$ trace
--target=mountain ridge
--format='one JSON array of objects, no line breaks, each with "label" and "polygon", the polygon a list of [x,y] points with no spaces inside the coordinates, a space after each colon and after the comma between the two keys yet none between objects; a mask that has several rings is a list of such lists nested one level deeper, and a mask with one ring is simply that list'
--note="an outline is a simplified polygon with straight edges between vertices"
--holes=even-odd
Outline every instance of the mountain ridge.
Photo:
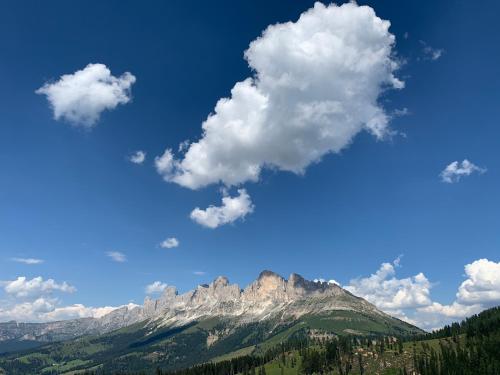
[{"label": "mountain ridge", "polygon": [[[373,305],[331,282],[307,280],[299,274],[293,272],[287,279],[270,270],[263,270],[255,280],[242,289],[236,284],[231,284],[226,276],[218,276],[210,284],[200,284],[196,288],[179,295],[176,286],[167,286],[156,300],[147,295],[142,306],[137,305],[133,306],[129,305],[122,306],[99,318],[82,318],[42,323],[6,322],[0,324],[0,341],[9,340],[31,340],[45,342],[64,340],[88,334],[102,334],[146,320],[152,320],[160,326],[175,326],[182,325],[201,318],[215,316],[238,318],[242,324],[261,320],[285,310],[284,318],[297,318],[308,313],[326,312],[330,310],[347,310],[371,313],[388,316]],[[300,302],[311,298],[315,299],[314,303],[306,305]]]},{"label": "mountain ridge", "polygon": [[[423,333],[420,329],[386,314],[364,299],[355,296],[335,283],[307,280],[294,272],[287,279],[267,269],[243,289],[237,284],[231,284],[227,277],[219,276],[210,283],[199,285],[193,290],[180,294],[174,286],[167,286],[157,300],[146,296],[143,306],[124,307],[117,309],[102,317],[47,323],[34,324],[43,335],[17,336],[43,339],[49,344],[22,352],[0,356],[0,368],[8,369],[14,374],[49,372],[55,374],[98,368],[105,374],[121,371],[132,371],[152,370],[158,366],[167,369],[179,369],[242,350],[262,351],[295,337],[324,335],[322,337],[343,336],[374,336],[385,335],[402,336]],[[26,327],[22,324],[9,323],[13,326]]]}]

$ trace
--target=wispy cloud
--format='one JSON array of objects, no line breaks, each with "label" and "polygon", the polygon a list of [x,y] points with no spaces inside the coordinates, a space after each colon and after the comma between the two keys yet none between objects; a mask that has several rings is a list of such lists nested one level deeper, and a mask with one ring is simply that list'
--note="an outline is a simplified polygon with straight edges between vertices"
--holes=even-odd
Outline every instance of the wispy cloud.
[{"label": "wispy cloud", "polygon": [[106,255],[111,258],[114,262],[122,263],[127,261],[127,259],[126,255],[120,252],[116,251],[108,251],[110,252],[106,252]]},{"label": "wispy cloud", "polygon": [[421,40],[420,42],[422,46],[422,51],[424,55],[424,59],[435,61],[442,57],[443,53],[444,54],[445,50],[440,48],[434,48],[427,44],[425,41]]},{"label": "wispy cloud", "polygon": [[207,274],[205,271],[193,271],[193,274],[199,276],[203,276]]},{"label": "wispy cloud", "polygon": [[15,257],[10,259],[12,260],[12,261],[25,264],[32,265],[40,264],[44,262],[44,260],[35,258],[21,258]]}]

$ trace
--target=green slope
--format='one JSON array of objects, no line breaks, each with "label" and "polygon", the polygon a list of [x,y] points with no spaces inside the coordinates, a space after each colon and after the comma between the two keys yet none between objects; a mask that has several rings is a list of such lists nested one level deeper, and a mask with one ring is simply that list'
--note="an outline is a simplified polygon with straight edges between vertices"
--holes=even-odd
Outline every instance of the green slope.
[{"label": "green slope", "polygon": [[335,311],[325,315],[305,316],[298,320],[284,323],[270,320],[235,327],[231,321],[213,318],[176,328],[162,328],[153,330],[144,323],[140,323],[100,336],[88,336],[64,342],[55,343],[24,352],[0,356],[0,367],[12,375],[32,373],[57,374],[93,368],[104,372],[153,370],[158,367],[169,370],[180,369],[219,358],[225,359],[244,354],[261,353],[268,349],[297,335],[319,335],[326,333],[333,335],[402,335],[423,333],[419,329],[399,320],[384,316],[363,314],[350,311]]}]

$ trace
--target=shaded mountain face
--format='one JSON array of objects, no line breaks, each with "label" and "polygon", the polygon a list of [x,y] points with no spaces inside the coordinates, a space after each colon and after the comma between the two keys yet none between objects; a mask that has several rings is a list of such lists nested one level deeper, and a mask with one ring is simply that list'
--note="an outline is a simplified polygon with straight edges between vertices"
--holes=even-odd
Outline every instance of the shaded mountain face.
[{"label": "shaded mountain face", "polygon": [[100,318],[87,318],[47,323],[18,323],[14,322],[0,323],[0,341],[24,340],[46,342],[65,340],[89,334],[97,335],[106,333],[144,321],[151,327],[177,327],[186,325],[192,322],[215,318],[230,320],[232,325],[236,326],[273,319],[279,322],[286,322],[296,320],[303,316],[326,314],[333,311],[351,311],[386,318],[390,318],[370,303],[353,295],[336,284],[310,281],[295,273],[290,275],[288,280],[271,271],[263,271],[256,280],[242,290],[237,284],[231,284],[226,277],[220,276],[208,285],[200,285],[195,289],[179,295],[175,287],[166,287],[159,299],[146,298],[143,306],[119,308]]}]

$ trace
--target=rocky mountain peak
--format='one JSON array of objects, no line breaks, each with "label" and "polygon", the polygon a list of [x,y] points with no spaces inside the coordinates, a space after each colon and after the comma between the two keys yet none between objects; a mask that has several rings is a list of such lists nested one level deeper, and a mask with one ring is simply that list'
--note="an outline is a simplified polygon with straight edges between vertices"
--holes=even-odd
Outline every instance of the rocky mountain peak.
[{"label": "rocky mountain peak", "polygon": [[306,280],[300,275],[295,273],[291,273],[288,279],[288,284],[292,287],[296,287],[302,285],[304,285]]},{"label": "rocky mountain peak", "polygon": [[223,276],[219,276],[212,282],[212,286],[216,289],[221,287],[225,287],[229,285],[229,281],[227,277]]},{"label": "rocky mountain peak", "polygon": [[276,273],[272,271],[268,270],[263,270],[259,275],[257,279],[258,280],[260,280],[268,278],[279,279],[283,279],[283,277]]}]

